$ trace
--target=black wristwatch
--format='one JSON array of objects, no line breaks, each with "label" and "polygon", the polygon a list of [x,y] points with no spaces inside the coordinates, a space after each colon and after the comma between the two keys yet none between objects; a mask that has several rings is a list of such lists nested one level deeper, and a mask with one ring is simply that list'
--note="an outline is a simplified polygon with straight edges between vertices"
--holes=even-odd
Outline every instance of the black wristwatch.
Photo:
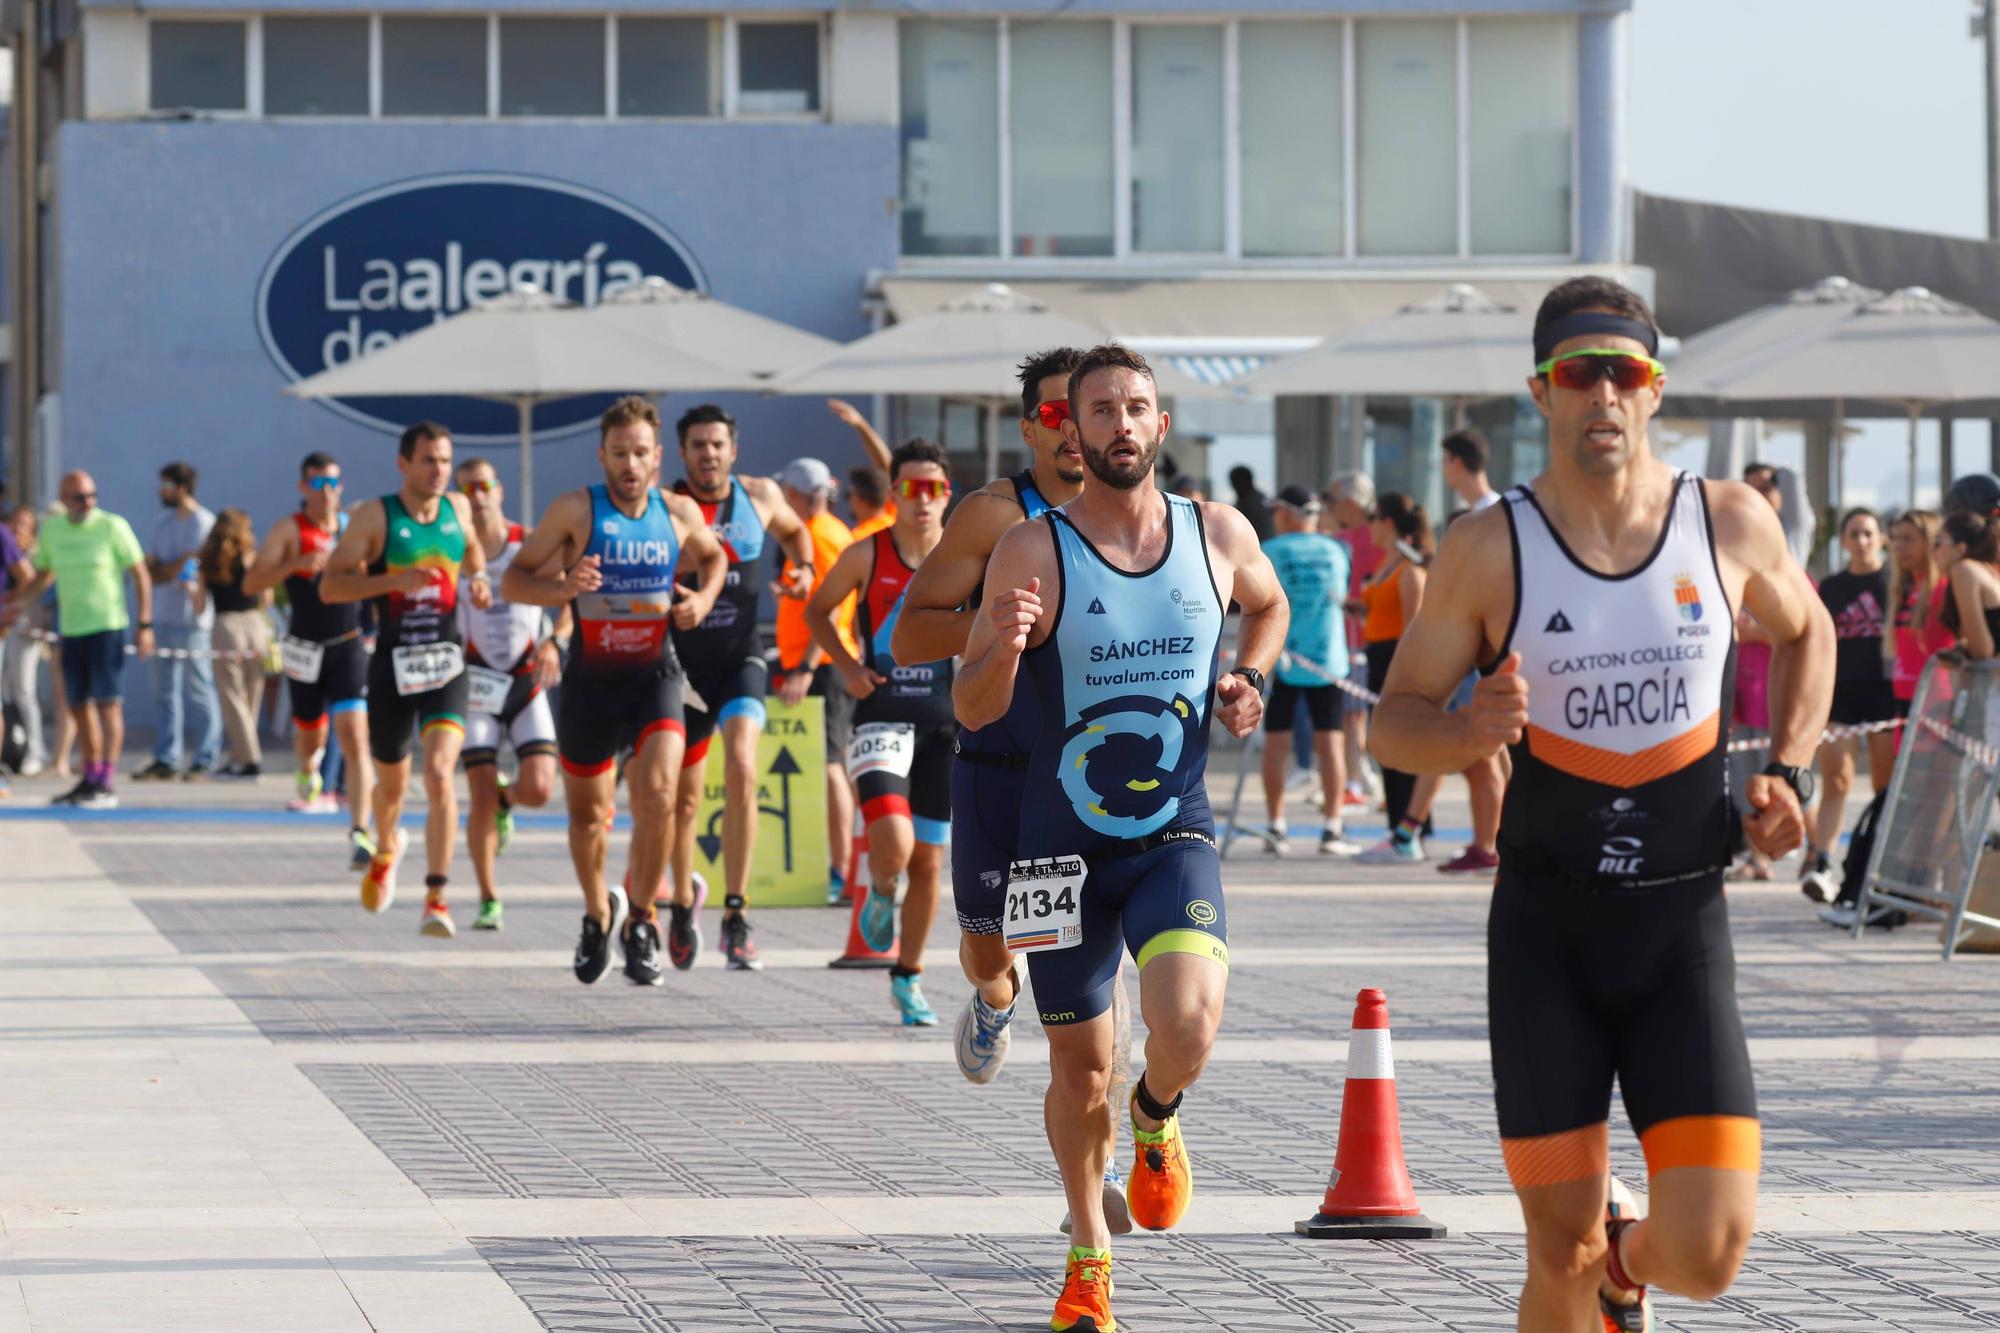
[{"label": "black wristwatch", "polygon": [[1811,768],[1792,766],[1773,762],[1760,771],[1762,775],[1778,777],[1786,781],[1794,790],[1802,807],[1810,805],[1816,792],[1816,778]]},{"label": "black wristwatch", "polygon": [[1239,666],[1231,669],[1230,673],[1240,676],[1256,690],[1259,694],[1263,693],[1266,679],[1264,673],[1254,667],[1248,666]]}]

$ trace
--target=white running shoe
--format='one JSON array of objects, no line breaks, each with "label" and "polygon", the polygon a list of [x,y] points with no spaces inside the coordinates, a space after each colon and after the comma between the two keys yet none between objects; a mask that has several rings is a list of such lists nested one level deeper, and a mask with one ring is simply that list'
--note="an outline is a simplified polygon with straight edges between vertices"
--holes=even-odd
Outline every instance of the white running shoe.
[{"label": "white running shoe", "polygon": [[1427,860],[1420,835],[1414,836],[1407,841],[1399,841],[1391,836],[1359,852],[1356,861],[1361,864],[1372,865],[1417,864]]}]

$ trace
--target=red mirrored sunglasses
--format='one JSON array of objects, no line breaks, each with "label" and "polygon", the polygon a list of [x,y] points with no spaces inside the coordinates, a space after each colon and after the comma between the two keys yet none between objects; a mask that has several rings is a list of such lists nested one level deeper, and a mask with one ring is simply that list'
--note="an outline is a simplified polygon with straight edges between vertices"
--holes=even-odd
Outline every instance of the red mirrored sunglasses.
[{"label": "red mirrored sunglasses", "polygon": [[1070,409],[1067,399],[1045,401],[1037,406],[1036,415],[1043,426],[1052,430],[1059,429],[1063,422],[1070,418]]}]

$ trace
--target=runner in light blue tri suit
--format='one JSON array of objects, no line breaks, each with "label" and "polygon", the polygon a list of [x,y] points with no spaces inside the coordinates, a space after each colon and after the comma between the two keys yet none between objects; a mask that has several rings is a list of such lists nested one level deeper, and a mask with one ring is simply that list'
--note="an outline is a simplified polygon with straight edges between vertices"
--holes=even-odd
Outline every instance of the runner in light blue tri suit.
[{"label": "runner in light blue tri suit", "polygon": [[1262,771],[1267,817],[1266,848],[1279,856],[1289,850],[1283,807],[1287,745],[1277,738],[1292,733],[1301,709],[1309,717],[1312,747],[1318,758],[1323,792],[1331,794],[1320,841],[1322,855],[1352,855],[1360,848],[1346,839],[1339,795],[1346,788],[1345,757],[1340,739],[1341,703],[1335,680],[1346,679],[1348,655],[1341,605],[1349,582],[1350,558],[1345,545],[1314,529],[1320,502],[1302,487],[1285,486],[1271,508],[1277,534],[1262,544],[1292,608],[1292,618],[1263,720],[1267,736]]}]

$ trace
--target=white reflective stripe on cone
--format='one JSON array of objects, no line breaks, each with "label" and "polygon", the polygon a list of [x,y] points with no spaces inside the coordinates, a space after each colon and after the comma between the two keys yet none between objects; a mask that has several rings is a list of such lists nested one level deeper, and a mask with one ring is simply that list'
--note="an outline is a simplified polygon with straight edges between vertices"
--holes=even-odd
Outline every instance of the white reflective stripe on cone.
[{"label": "white reflective stripe on cone", "polygon": [[1346,1068],[1346,1079],[1394,1079],[1391,1037],[1388,1028],[1364,1029],[1352,1029]]}]

